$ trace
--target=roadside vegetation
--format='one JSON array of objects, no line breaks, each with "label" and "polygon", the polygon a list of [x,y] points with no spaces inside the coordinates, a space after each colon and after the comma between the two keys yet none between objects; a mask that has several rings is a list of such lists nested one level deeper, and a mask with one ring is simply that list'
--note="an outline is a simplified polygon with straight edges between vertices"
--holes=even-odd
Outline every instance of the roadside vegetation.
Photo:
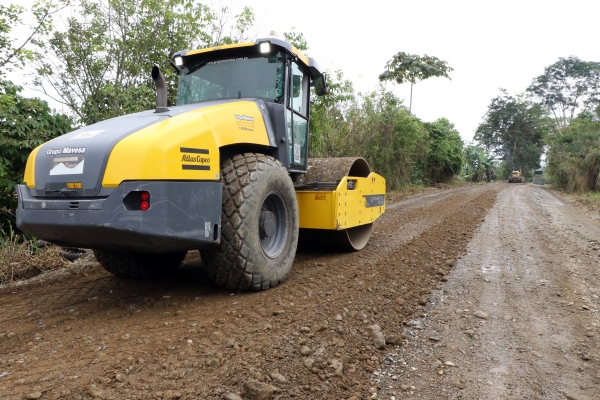
[{"label": "roadside vegetation", "polygon": [[432,122],[424,122],[409,112],[399,98],[382,86],[375,92],[361,94],[354,90],[351,82],[344,79],[341,71],[329,75],[330,94],[313,100],[311,111],[310,153],[312,157],[360,156],[365,158],[373,169],[385,177],[390,190],[415,185],[429,185],[449,181],[461,172],[464,162],[464,154],[463,143],[458,132],[449,120],[442,118]]},{"label": "roadside vegetation", "polygon": [[4,284],[33,277],[38,275],[43,272],[63,268],[67,264],[64,258],[60,254],[61,250],[59,247],[50,245],[39,248],[36,246],[34,238],[16,234],[13,230],[9,228],[4,232],[0,232],[0,284]]},{"label": "roadside vegetation", "polygon": [[535,78],[523,94],[511,95],[501,88],[499,95],[491,101],[486,114],[475,135],[476,140],[499,161],[498,178],[507,179],[513,166],[520,166],[527,177],[531,179],[533,170],[543,167],[545,175],[555,188],[574,193],[594,193],[600,191],[600,62],[583,61],[574,55],[560,60],[545,68],[544,73]]},{"label": "roadside vegetation", "polygon": [[583,192],[578,194],[578,198],[579,198],[581,203],[587,205],[590,210],[595,211],[600,211],[600,192],[596,191],[592,192]]}]

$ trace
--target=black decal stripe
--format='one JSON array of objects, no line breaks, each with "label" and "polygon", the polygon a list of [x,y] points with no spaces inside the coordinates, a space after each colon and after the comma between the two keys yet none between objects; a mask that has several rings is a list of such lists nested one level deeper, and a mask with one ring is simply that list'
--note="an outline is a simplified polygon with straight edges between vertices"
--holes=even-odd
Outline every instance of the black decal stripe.
[{"label": "black decal stripe", "polygon": [[182,147],[180,148],[180,152],[185,153],[205,154],[209,154],[209,150],[205,149],[190,148]]},{"label": "black decal stripe", "polygon": [[192,165],[182,165],[182,169],[185,170],[210,170],[210,166]]}]

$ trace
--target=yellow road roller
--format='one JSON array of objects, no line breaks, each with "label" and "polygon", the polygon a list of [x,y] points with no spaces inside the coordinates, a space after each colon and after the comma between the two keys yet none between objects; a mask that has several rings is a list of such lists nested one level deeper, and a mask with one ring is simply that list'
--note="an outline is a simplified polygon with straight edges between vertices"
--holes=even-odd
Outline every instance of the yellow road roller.
[{"label": "yellow road roller", "polygon": [[285,41],[273,38],[262,38],[252,42],[175,53],[172,64],[179,76],[176,105],[168,108],[166,83],[158,67],[151,69],[157,92],[156,109],[102,121],[56,138],[34,149],[27,162],[24,184],[17,187],[18,198],[17,223],[21,230],[58,245],[93,249],[97,259],[104,268],[118,277],[141,278],[166,273],[180,265],[188,250],[199,249],[208,275],[219,286],[234,290],[263,290],[277,285],[286,278],[295,257],[300,228],[307,235],[329,233],[332,241],[340,242],[349,250],[360,250],[367,244],[373,222],[385,211],[385,179],[372,171],[362,158],[308,159],[310,88],[319,96],[327,94],[326,77],[318,63]]}]

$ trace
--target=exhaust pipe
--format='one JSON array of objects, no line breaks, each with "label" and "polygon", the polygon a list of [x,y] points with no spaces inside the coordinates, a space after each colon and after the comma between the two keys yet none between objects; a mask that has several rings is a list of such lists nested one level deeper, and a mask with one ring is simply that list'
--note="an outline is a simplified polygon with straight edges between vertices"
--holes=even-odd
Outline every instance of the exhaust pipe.
[{"label": "exhaust pipe", "polygon": [[167,107],[167,87],[166,82],[158,66],[154,64],[151,74],[155,84],[156,88],[157,98],[157,102],[156,106],[155,113],[159,113],[169,111]]}]

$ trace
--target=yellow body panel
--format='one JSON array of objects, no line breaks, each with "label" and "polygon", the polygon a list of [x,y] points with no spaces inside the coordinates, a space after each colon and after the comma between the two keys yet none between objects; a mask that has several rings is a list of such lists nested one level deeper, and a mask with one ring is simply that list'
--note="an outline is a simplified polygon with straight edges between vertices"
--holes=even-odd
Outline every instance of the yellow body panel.
[{"label": "yellow body panel", "polygon": [[247,143],[269,146],[268,136],[262,115],[256,103],[251,101],[238,101],[197,110],[209,122],[210,126],[214,133],[215,141],[218,147],[220,147],[232,144]]},{"label": "yellow body panel", "polygon": [[25,169],[24,176],[24,183],[30,188],[35,188],[35,162],[37,154],[41,146],[38,146],[31,152],[28,158]]},{"label": "yellow body panel", "polygon": [[158,122],[128,136],[117,143],[110,154],[102,183],[103,187],[115,187],[126,180],[219,180],[220,170],[219,147],[231,144],[245,143],[269,146],[268,138],[262,115],[256,103],[248,101],[241,101],[193,110]]},{"label": "yellow body panel", "polygon": [[[385,212],[385,203],[380,206],[367,207],[367,201],[365,196],[380,195],[385,196],[385,178],[375,173],[371,173],[367,178],[345,176],[334,191],[296,191],[299,211],[300,228],[340,230],[371,223]],[[348,189],[348,181],[354,181],[354,189]]]},{"label": "yellow body panel", "polygon": [[336,229],[336,214],[337,192],[315,191],[297,191],[296,196],[298,204],[299,216],[299,228],[328,229]]}]

